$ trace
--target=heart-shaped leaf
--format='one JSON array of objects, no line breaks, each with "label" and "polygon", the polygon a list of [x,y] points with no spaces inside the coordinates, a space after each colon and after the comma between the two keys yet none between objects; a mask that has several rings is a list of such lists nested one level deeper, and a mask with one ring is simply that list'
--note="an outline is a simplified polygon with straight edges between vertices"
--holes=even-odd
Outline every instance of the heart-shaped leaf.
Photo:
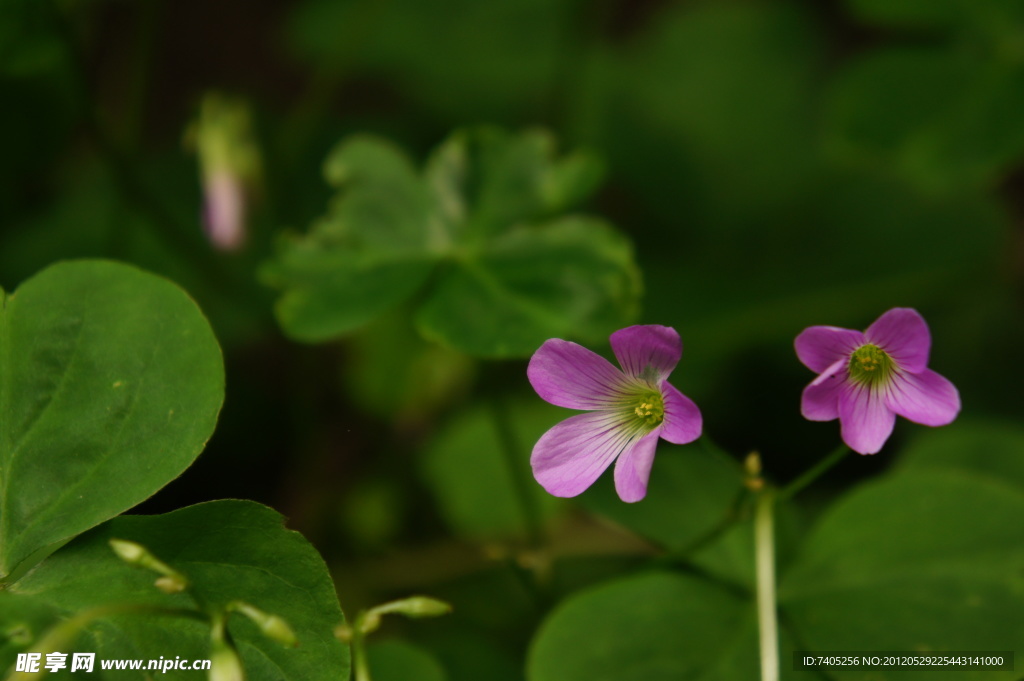
[{"label": "heart-shaped leaf", "polygon": [[[780,608],[807,650],[940,651],[958,650],[1001,651],[1019,649],[1024,638],[1024,540],[1024,494],[1015,486],[963,470],[908,468],[904,472],[861,486],[832,507],[820,521],[779,585]],[[944,668],[942,678],[1010,680],[1020,676],[1008,671],[978,671]],[[871,671],[877,680],[932,678],[935,672],[893,667]],[[862,679],[865,672],[836,668],[829,672],[837,679]]]},{"label": "heart-shaped leaf", "polygon": [[[247,618],[237,613],[228,619],[228,627],[250,681],[275,680],[316,681],[348,678],[349,652],[331,633],[344,620],[326,565],[313,547],[299,534],[284,528],[280,514],[253,502],[231,500],[203,503],[160,516],[121,516],[68,543],[11,588],[12,593],[71,615],[117,606],[147,606],[153,609],[194,609],[200,617],[193,618],[126,613],[100,615],[84,629],[91,640],[80,644],[79,651],[94,650],[100,659],[153,659],[179,656],[183,659],[208,659],[210,655],[210,624],[203,617],[239,600],[286,621],[300,644],[293,648],[267,637]],[[114,554],[108,542],[113,538],[141,543],[153,556],[189,579],[188,591],[169,595],[154,587],[156,573],[125,563]],[[169,670],[167,679],[196,679],[195,670]]]},{"label": "heart-shaped leaf", "polygon": [[14,293],[0,295],[0,580],[34,551],[73,536],[136,505],[182,472],[201,452],[214,427],[223,398],[223,366],[219,347],[207,322],[194,302],[171,282],[126,265],[101,261],[81,261],[56,264],[22,284]]}]

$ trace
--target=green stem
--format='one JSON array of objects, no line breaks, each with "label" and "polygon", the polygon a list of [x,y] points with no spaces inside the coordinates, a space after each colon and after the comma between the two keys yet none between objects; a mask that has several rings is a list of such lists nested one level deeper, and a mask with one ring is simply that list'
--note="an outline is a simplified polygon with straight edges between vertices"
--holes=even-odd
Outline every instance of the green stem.
[{"label": "green stem", "polygon": [[756,563],[757,607],[760,639],[761,681],[779,681],[779,661],[775,582],[775,559],[774,552],[773,519],[774,492],[767,488],[759,496],[756,503],[755,518],[755,551]]},{"label": "green stem", "polygon": [[838,447],[827,456],[784,488],[777,496],[780,501],[789,499],[797,494],[844,458],[850,450],[848,446],[844,444]]},{"label": "green stem", "polygon": [[522,451],[510,418],[507,406],[498,394],[494,392],[490,401],[491,413],[497,433],[500,447],[524,518],[529,542],[534,549],[542,546],[544,542],[542,517],[536,497],[533,493],[532,482],[526,474],[520,456]]},{"label": "green stem", "polygon": [[352,629],[352,638],[351,642],[353,662],[354,681],[372,681],[365,649],[365,641],[363,629],[364,623],[364,613],[360,613]]}]

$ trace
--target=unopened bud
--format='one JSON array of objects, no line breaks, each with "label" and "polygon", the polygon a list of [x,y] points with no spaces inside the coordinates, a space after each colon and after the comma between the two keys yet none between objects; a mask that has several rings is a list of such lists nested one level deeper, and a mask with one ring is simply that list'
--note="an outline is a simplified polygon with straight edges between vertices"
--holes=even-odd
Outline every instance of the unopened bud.
[{"label": "unopened bud", "polygon": [[393,613],[404,615],[411,618],[420,618],[441,616],[450,613],[452,609],[449,604],[434,598],[425,596],[413,596],[407,598],[386,603],[375,607],[368,611],[367,615],[373,614],[377,615]]},{"label": "unopened bud", "polygon": [[149,555],[148,551],[141,545],[130,541],[113,538],[109,540],[109,544],[116,554],[124,561],[134,565],[141,565],[142,561]]},{"label": "unopened bud", "polygon": [[214,639],[211,649],[209,681],[246,681],[243,667],[237,652],[232,646],[222,639]]},{"label": "unopened bud", "polygon": [[152,555],[146,547],[134,542],[113,538],[109,540],[109,545],[120,558],[129,564],[156,572],[162,576],[155,581],[155,586],[162,591],[169,594],[178,593],[186,589],[190,583],[185,577]]},{"label": "unopened bud", "polygon": [[748,477],[759,477],[762,472],[762,465],[759,453],[757,451],[753,451],[745,457],[744,465],[744,469]]},{"label": "unopened bud", "polygon": [[353,638],[353,632],[351,627],[346,623],[341,623],[336,626],[333,631],[334,636],[340,641],[347,643],[351,642]]},{"label": "unopened bud", "polygon": [[158,589],[166,594],[172,595],[184,591],[188,586],[188,582],[180,575],[173,575],[171,576],[164,576],[155,580],[154,584]]},{"label": "unopened bud", "polygon": [[234,601],[227,606],[228,610],[242,613],[257,625],[264,635],[285,645],[293,647],[298,646],[298,641],[293,631],[286,621],[277,615],[269,614],[243,601]]}]

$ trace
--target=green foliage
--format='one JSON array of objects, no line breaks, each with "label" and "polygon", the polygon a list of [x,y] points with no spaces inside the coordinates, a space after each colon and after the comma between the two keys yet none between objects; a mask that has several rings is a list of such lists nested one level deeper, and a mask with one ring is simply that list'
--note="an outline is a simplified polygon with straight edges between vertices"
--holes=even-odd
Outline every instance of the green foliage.
[{"label": "green foliage", "polygon": [[223,397],[223,368],[219,349],[207,322],[195,304],[170,282],[124,265],[99,261],[59,263],[24,283],[14,293],[4,294],[0,330],[0,574],[6,575],[32,552],[75,535],[141,502],[183,471],[197,457],[212,432]]},{"label": "green foliage", "polygon": [[[1024,494],[1017,488],[961,472],[917,470],[864,485],[836,504],[819,522],[780,585],[780,606],[808,650],[893,650],[920,651],[965,650],[992,651],[1017,649],[1024,638],[1024,626],[1019,615],[1024,605],[1024,524]],[[1013,672],[943,670],[945,679],[1016,679]],[[875,672],[879,679],[930,678],[931,672],[892,668]],[[833,671],[841,679],[861,678],[862,672]]]},{"label": "green foliage", "polygon": [[729,511],[737,500],[742,481],[741,471],[732,459],[715,448],[705,440],[686,446],[673,446],[661,442],[647,493],[643,503],[624,504],[618,499],[610,480],[602,480],[581,497],[588,508],[628,528],[672,552],[681,552],[690,548],[730,518]]},{"label": "green foliage", "polygon": [[613,581],[577,595],[554,611],[539,630],[531,648],[526,677],[532,681],[670,681],[686,678],[715,679],[757,679],[756,631],[753,627],[753,612],[747,600],[719,587],[686,575],[654,572]]},{"label": "green foliage", "polygon": [[966,472],[974,476],[982,475],[994,481],[1024,490],[1024,428],[1015,423],[991,420],[962,419],[943,430],[930,430],[922,432],[911,443],[900,458],[901,469],[911,475],[920,470],[947,469]]},{"label": "green foliage", "polygon": [[[13,294],[0,291],[0,469],[0,569],[7,582],[2,597],[0,669],[9,668],[15,654],[34,647],[45,653],[85,649],[96,652],[99,659],[155,659],[171,654],[195,660],[209,658],[213,620],[239,608],[260,615],[282,639],[280,616],[297,635],[303,648],[292,650],[267,637],[250,619],[235,614],[228,625],[250,679],[334,679],[346,672],[349,653],[331,634],[343,618],[324,561],[300,535],[284,530],[280,515],[252,502],[213,502],[162,516],[110,518],[143,500],[182,472],[202,450],[216,421],[225,388],[220,350],[206,320],[192,300],[170,282],[126,265],[103,261],[77,261],[56,264],[22,284]],[[25,566],[98,523],[95,529],[69,542],[25,574]],[[196,672],[171,670],[168,678],[184,678]],[[110,539],[121,540],[119,555],[111,549]]]},{"label": "green foliage", "polygon": [[[85,640],[73,649],[95,650],[98,658],[109,659],[166,657],[168,653],[194,659],[209,658],[211,614],[222,611],[231,601],[242,601],[285,620],[298,637],[298,647],[290,648],[266,636],[247,618],[237,613],[228,619],[228,629],[240,653],[249,680],[294,679],[310,680],[346,678],[349,651],[332,636],[332,630],[343,619],[326,566],[314,548],[299,534],[285,529],[280,515],[254,502],[220,501],[193,506],[160,516],[125,516],[110,521],[73,541],[10,588],[11,594],[66,614],[108,610],[84,626]],[[115,556],[108,543],[113,538],[137,542],[190,581],[186,591],[169,596],[153,586],[156,573],[127,564]],[[166,678],[194,678],[197,672],[170,670]]]},{"label": "green foliage", "polygon": [[369,667],[374,681],[445,681],[447,677],[442,667],[431,654],[416,646],[400,641],[384,641],[369,645],[367,651]]},{"label": "green foliage", "polygon": [[[520,456],[511,461],[503,449],[510,444],[503,441],[498,418],[507,418],[516,451],[524,454],[545,431],[564,417],[562,410],[532,401],[526,404],[517,402],[499,407],[479,408],[466,412],[443,429],[425,451],[422,468],[443,516],[453,531],[464,537],[485,540],[514,536],[524,537],[530,529],[530,521],[523,506],[518,485],[530,478],[528,456]],[[537,485],[530,484],[527,490],[532,504],[546,517],[552,517],[560,506],[557,499],[547,494]],[[506,412],[499,416],[493,410],[498,408]],[[510,470],[513,460],[518,469]]]},{"label": "green foliage", "polygon": [[424,337],[475,356],[492,357],[525,357],[549,337],[574,336],[592,340],[605,337],[635,315],[640,284],[629,243],[614,229],[596,218],[560,215],[591,192],[598,176],[594,162],[578,154],[555,160],[552,138],[539,132],[513,136],[491,129],[455,134],[434,153],[420,177],[403,154],[385,141],[356,136],[338,146],[325,163],[325,176],[339,191],[328,212],[305,236],[282,240],[277,258],[264,268],[265,280],[284,291],[275,309],[285,331],[300,341],[317,342],[340,336],[363,326],[420,290],[415,322]]}]

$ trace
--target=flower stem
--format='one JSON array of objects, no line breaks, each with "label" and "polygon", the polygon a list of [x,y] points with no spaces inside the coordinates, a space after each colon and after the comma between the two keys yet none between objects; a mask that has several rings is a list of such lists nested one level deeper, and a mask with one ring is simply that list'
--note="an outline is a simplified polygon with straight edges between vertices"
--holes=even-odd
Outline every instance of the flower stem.
[{"label": "flower stem", "polygon": [[361,613],[354,625],[352,629],[352,638],[351,643],[353,662],[354,681],[372,681],[370,674],[365,647],[365,642],[363,628],[363,614]]},{"label": "flower stem", "polygon": [[493,393],[490,402],[491,412],[501,449],[525,523],[525,527],[530,545],[535,548],[542,546],[544,542],[541,514],[536,497],[532,492],[531,481],[525,472],[520,457],[521,449],[509,415],[509,410],[499,394]]},{"label": "flower stem", "polygon": [[850,450],[848,446],[844,444],[838,447],[827,456],[784,488],[778,495],[778,500],[786,500],[791,498],[797,494],[840,461]]},{"label": "flower stem", "polygon": [[775,581],[775,567],[773,521],[774,492],[767,487],[758,497],[755,510],[755,544],[756,574],[761,670],[761,681],[779,681],[779,663]]}]

